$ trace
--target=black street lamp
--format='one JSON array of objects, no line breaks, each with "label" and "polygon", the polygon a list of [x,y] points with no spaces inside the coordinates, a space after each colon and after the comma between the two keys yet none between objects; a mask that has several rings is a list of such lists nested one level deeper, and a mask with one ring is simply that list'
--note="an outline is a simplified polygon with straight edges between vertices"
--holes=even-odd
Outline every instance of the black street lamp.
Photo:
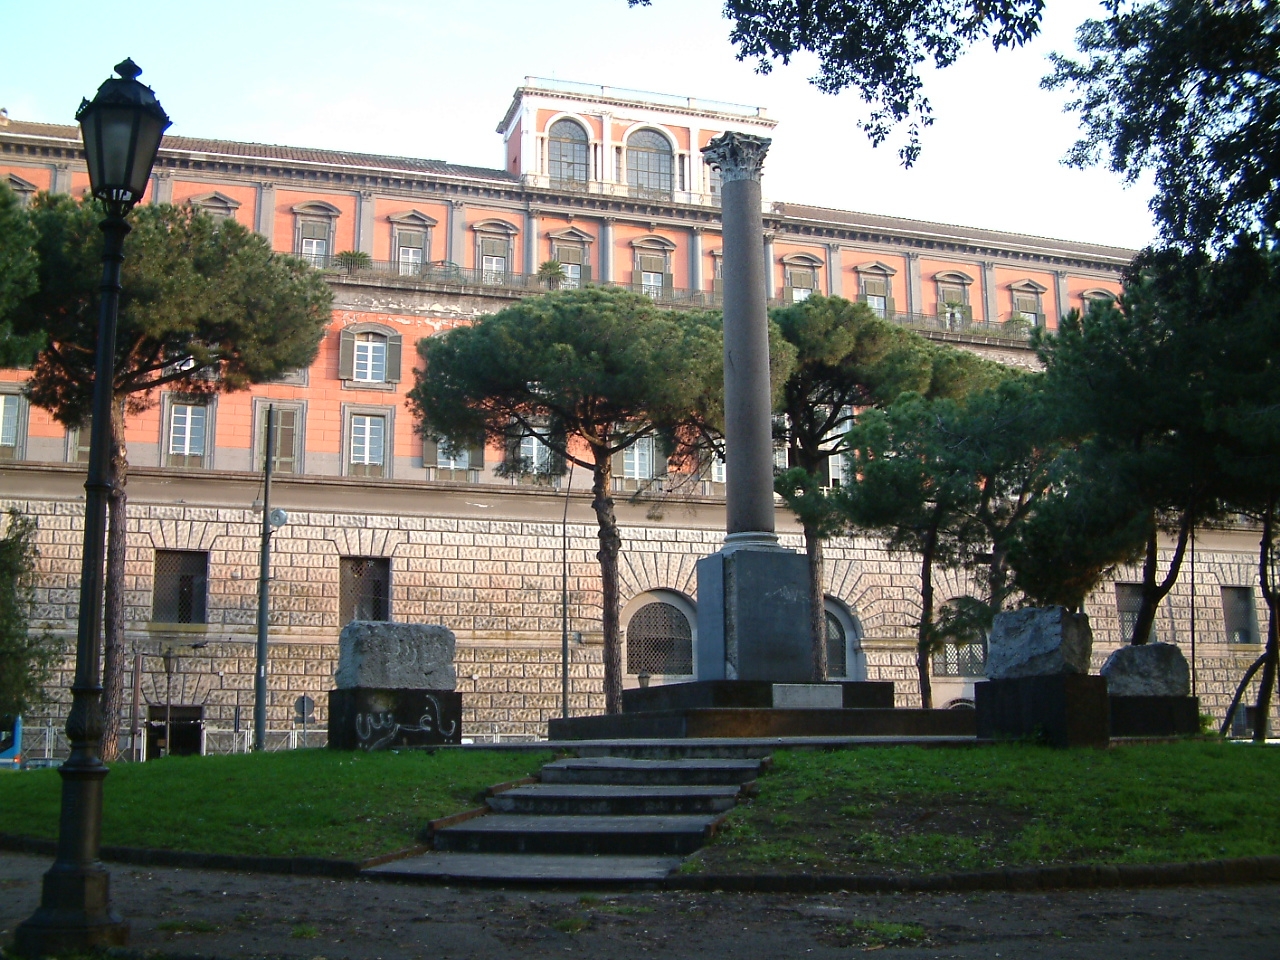
[{"label": "black street lamp", "polygon": [[81,127],[93,196],[105,204],[103,266],[86,501],[73,701],[66,728],[72,752],[60,769],[62,784],[59,836],[55,862],[43,879],[41,906],[15,931],[17,952],[31,956],[71,953],[125,944],[129,926],[111,909],[108,872],[99,860],[103,783],[108,771],[99,754],[103,728],[99,663],[101,649],[107,509],[111,483],[109,451],[117,318],[124,239],[130,229],[125,217],[144,194],[164,131],[171,123],[150,88],[136,81],[141,69],[128,58],[114,68],[120,77],[104,81],[93,101],[83,101],[76,115]]}]

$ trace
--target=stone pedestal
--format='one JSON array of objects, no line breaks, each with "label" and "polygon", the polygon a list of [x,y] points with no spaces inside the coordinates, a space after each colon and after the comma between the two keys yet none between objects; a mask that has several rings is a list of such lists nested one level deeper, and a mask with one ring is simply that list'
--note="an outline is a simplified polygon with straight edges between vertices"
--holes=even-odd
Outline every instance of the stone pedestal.
[{"label": "stone pedestal", "polygon": [[[707,709],[768,709],[779,706],[776,687],[784,685],[761,681],[709,680],[623,690],[623,713],[628,714],[661,711]],[[829,681],[825,686],[837,690],[840,696],[833,706],[843,709],[893,709],[895,701],[893,681]]]},{"label": "stone pedestal", "polygon": [[1110,740],[1110,716],[1106,682],[1101,676],[1061,673],[1044,676],[1032,676],[983,681],[975,685],[975,703],[977,719],[977,735],[979,739],[1042,739],[1057,747],[1105,747]]},{"label": "stone pedestal", "polygon": [[376,750],[461,743],[461,694],[451,690],[347,688],[329,691],[329,748],[346,750]]},{"label": "stone pedestal", "polygon": [[1113,696],[1110,699],[1110,729],[1112,737],[1159,737],[1192,736],[1200,733],[1200,708],[1198,696]]},{"label": "stone pedestal", "polygon": [[784,550],[741,549],[719,552],[698,560],[698,638],[696,673],[699,680],[759,680],[780,683],[806,683],[812,679],[812,659],[809,629],[808,566],[805,556]]}]

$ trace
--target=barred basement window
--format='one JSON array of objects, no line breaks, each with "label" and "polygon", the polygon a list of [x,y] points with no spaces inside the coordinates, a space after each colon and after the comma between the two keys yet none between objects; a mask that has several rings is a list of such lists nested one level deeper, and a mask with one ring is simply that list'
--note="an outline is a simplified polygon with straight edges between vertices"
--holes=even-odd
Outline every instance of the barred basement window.
[{"label": "barred basement window", "polygon": [[1231,643],[1259,644],[1253,588],[1248,587],[1221,587],[1221,594],[1227,641]]},{"label": "barred basement window", "polygon": [[953,643],[946,643],[940,651],[933,655],[932,672],[935,676],[978,677],[985,676],[987,649],[987,642],[984,638],[963,644]]},{"label": "barred basement window", "polygon": [[[1132,643],[1137,625],[1142,599],[1142,588],[1141,584],[1115,583],[1117,611],[1120,623],[1120,639],[1122,643]],[[1153,642],[1158,639],[1154,619],[1148,640]]]},{"label": "barred basement window", "polygon": [[201,551],[156,550],[155,554],[152,621],[163,623],[207,623],[207,611],[208,553]]},{"label": "barred basement window", "polygon": [[391,620],[390,585],[390,559],[384,558],[341,557],[340,562],[340,582],[339,611],[340,625],[344,626],[354,620],[375,621],[387,621]]},{"label": "barred basement window", "polygon": [[632,615],[626,630],[627,652],[627,672],[633,674],[647,673],[655,675],[689,675],[693,673],[692,652],[692,628],[684,612],[674,605],[663,601],[655,601],[646,604]]}]

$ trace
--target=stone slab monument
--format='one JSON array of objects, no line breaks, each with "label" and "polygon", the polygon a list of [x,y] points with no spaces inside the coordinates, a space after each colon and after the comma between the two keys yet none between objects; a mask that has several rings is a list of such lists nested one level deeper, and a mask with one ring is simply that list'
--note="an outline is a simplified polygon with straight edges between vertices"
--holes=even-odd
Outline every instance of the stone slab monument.
[{"label": "stone slab monument", "polygon": [[1088,673],[1092,651],[1092,635],[1087,616],[1056,607],[1030,608],[1000,613],[995,618],[990,635],[987,662],[988,680],[974,685],[978,737],[982,739],[1019,739],[1042,738],[1056,746],[1106,746],[1110,736],[1110,717],[1106,680]]},{"label": "stone slab monument", "polygon": [[342,630],[339,643],[339,663],[335,678],[336,687],[329,695],[329,746],[334,749],[369,750],[461,743],[461,694],[456,692],[455,635],[445,626],[374,621],[353,621]]},{"label": "stone slab monument", "polygon": [[1099,673],[1107,682],[1111,714],[1111,731],[1113,736],[1171,736],[1199,734],[1199,699],[1191,695],[1190,668],[1180,648],[1171,643],[1151,642],[1144,644],[1121,647],[1110,655]]},{"label": "stone slab monument", "polygon": [[779,546],[774,513],[772,420],[766,279],[760,176],[770,139],[729,130],[702,149],[707,162],[720,170],[723,235],[726,484],[727,526],[723,549],[698,561],[698,680],[765,680],[780,683],[803,683],[813,679],[808,607],[808,566],[804,556]]}]

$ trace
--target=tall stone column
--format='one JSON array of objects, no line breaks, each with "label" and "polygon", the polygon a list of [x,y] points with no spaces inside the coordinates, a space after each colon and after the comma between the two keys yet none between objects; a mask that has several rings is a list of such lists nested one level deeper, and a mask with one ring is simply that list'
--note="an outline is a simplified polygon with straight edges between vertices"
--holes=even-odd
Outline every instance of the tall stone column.
[{"label": "tall stone column", "polygon": [[727,502],[727,548],[748,543],[776,546],[773,492],[773,465],[766,282],[760,176],[770,139],[731,131],[713,140],[701,151],[722,174],[726,480]]},{"label": "tall stone column", "polygon": [[698,602],[697,679],[805,682],[811,677],[811,648],[808,603],[808,565],[805,556],[780,548],[775,530],[773,482],[772,420],[767,307],[767,273],[761,205],[760,173],[770,139],[731,131],[713,140],[702,152],[722,176],[723,263],[727,520],[724,548],[698,562]]}]

